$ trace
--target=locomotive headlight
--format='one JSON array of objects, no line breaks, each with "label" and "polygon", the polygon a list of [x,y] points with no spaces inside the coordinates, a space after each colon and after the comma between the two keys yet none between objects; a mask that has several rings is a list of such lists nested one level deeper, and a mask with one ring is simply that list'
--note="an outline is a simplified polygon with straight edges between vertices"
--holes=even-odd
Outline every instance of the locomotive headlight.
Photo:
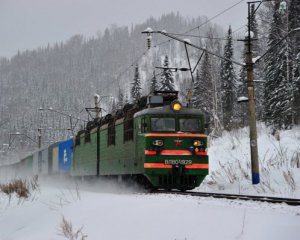
[{"label": "locomotive headlight", "polygon": [[196,147],[202,146],[202,142],[199,140],[194,140],[193,145]]},{"label": "locomotive headlight", "polygon": [[153,143],[154,146],[158,146],[159,147],[163,146],[163,140],[154,140]]},{"label": "locomotive headlight", "polygon": [[174,101],[171,103],[171,107],[173,111],[180,111],[182,108],[182,104],[178,101]]}]

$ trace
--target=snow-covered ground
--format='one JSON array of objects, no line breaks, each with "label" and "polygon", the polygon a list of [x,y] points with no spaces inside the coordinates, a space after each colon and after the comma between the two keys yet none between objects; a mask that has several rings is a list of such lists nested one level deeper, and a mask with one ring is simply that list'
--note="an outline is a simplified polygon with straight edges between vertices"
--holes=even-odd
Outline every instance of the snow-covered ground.
[{"label": "snow-covered ground", "polygon": [[[136,189],[121,188],[110,183],[88,185],[81,183],[77,186],[72,182],[64,182],[45,184],[42,180],[40,190],[32,191],[32,195],[25,201],[20,201],[15,195],[10,199],[5,195],[0,193],[0,240],[10,240],[73,239],[61,235],[62,227],[72,225],[74,233],[79,230],[77,239],[83,239],[82,235],[87,235],[86,239],[96,240],[100,239],[161,240],[170,239],[174,240],[223,239],[299,239],[300,233],[300,207],[288,206],[284,204],[274,204],[182,196],[166,195],[156,195],[145,193]],[[269,134],[270,130],[263,125],[258,125],[259,154],[260,158],[261,182],[258,186],[251,186],[251,174],[249,150],[249,136],[246,128],[223,134],[221,138],[211,140],[209,152],[210,156],[210,174],[202,185],[196,190],[217,191],[251,194],[272,195],[300,198],[300,127],[280,132],[275,136]],[[63,218],[67,221],[62,226]]]},{"label": "snow-covered ground", "polygon": [[272,131],[260,122],[257,126],[258,138],[258,142],[259,160],[261,183],[257,185],[251,185],[251,170],[249,133],[248,128],[239,129],[229,132],[225,132],[221,138],[213,139],[210,140],[209,156],[210,156],[210,175],[206,178],[204,182],[197,190],[201,191],[226,192],[246,194],[265,195],[300,198],[300,125],[290,130],[283,130],[278,132],[274,135],[270,134]]},{"label": "snow-covered ground", "polygon": [[0,224],[0,240],[27,239],[33,240],[50,239],[68,239],[60,235],[63,217],[72,224],[73,233],[80,229],[83,235],[87,235],[87,239],[97,239],[164,240],[169,239],[173,240],[224,239],[290,239],[288,240],[299,239],[300,229],[300,207],[293,207],[282,204],[275,205],[264,203],[247,202],[182,196],[156,195],[126,191],[117,188],[113,191],[97,192],[94,185],[94,191],[82,189],[77,190],[70,187],[58,188],[42,186],[39,193],[34,194],[33,198],[22,203],[17,203],[15,199],[11,200],[10,204],[1,197]]}]

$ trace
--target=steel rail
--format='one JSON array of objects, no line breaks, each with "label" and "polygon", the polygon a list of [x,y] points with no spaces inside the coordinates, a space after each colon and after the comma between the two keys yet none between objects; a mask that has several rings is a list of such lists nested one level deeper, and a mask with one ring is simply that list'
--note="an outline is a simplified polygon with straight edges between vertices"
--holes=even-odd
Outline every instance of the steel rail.
[{"label": "steel rail", "polygon": [[184,195],[188,196],[207,197],[211,197],[221,199],[241,200],[246,201],[255,201],[273,203],[286,203],[287,205],[296,206],[300,206],[300,199],[292,198],[272,197],[268,196],[264,196],[244,195],[233,194],[219,193],[199,192],[190,192],[188,191],[186,192],[174,191],[156,190],[152,192],[154,193],[161,194],[167,194]]}]

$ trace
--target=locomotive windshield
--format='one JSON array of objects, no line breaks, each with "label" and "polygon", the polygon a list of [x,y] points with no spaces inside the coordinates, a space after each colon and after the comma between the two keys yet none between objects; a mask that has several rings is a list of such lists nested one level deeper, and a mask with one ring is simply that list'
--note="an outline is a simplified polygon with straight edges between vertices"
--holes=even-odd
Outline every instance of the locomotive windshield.
[{"label": "locomotive windshield", "polygon": [[175,118],[151,118],[151,127],[152,131],[161,132],[175,132],[176,126],[175,122]]},{"label": "locomotive windshield", "polygon": [[201,121],[198,119],[180,119],[179,121],[179,125],[180,131],[185,132],[197,132],[201,131]]}]

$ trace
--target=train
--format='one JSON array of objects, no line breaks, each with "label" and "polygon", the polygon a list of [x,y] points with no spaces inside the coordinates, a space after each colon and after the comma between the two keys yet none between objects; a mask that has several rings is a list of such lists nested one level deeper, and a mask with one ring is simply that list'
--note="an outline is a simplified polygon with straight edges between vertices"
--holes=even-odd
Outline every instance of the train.
[{"label": "train", "polygon": [[[51,176],[62,175],[74,178],[114,178],[118,180],[133,180],[147,189],[156,189],[179,190],[184,191],[193,189],[199,186],[209,172],[209,164],[207,134],[208,123],[205,113],[188,105],[184,106],[178,99],[178,91],[157,91],[152,94],[142,98],[134,104],[126,104],[124,108],[103,117],[97,117],[87,123],[85,128],[81,130],[72,138],[52,144],[29,155],[13,165],[16,171],[23,175],[44,175]],[[6,171],[5,167],[0,167],[0,171]]]}]

